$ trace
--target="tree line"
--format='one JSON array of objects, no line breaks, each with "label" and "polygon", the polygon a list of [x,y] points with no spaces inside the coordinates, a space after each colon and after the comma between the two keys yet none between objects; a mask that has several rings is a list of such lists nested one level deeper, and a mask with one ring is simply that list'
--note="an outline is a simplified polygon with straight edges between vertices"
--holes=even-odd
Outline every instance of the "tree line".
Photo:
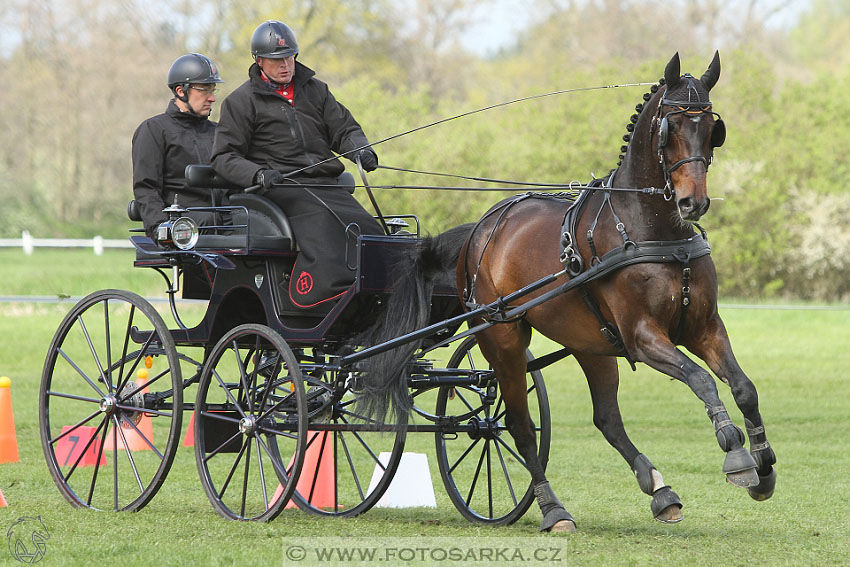
[{"label": "tree line", "polygon": [[[15,237],[24,229],[38,236],[124,236],[130,225],[125,212],[131,192],[130,141],[141,120],[164,111],[170,95],[164,80],[171,61],[187,51],[201,51],[217,61],[224,80],[217,104],[248,77],[250,34],[259,22],[272,18],[285,20],[298,34],[301,61],[316,70],[375,141],[449,117],[509,100],[553,91],[658,80],[669,57],[679,51],[685,71],[700,75],[717,48],[724,68],[711,98],[728,127],[727,144],[717,151],[709,176],[709,193],[715,199],[703,223],[709,234],[724,296],[850,301],[850,197],[845,189],[850,115],[850,33],[850,1],[813,0],[805,5],[779,0],[668,0],[533,0],[518,8],[531,11],[530,24],[496,52],[483,55],[466,51],[459,41],[486,0],[295,0],[272,3],[249,0],[200,0],[174,3],[161,0],[11,0],[0,7],[0,237]],[[585,182],[614,168],[629,118],[645,87],[582,91],[531,100],[464,117],[387,141],[376,148],[382,165],[482,177],[550,183]],[[385,213],[416,213],[429,233],[474,220],[505,194],[378,189],[377,198]],[[368,178],[375,185],[460,185],[463,181],[380,169]]]}]

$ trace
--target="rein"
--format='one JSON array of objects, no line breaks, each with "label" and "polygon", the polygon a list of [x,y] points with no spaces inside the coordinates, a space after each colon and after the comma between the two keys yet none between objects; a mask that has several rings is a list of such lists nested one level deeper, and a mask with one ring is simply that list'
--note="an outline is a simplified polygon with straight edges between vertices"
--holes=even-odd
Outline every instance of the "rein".
[{"label": "rein", "polygon": [[[587,190],[593,191],[603,189],[596,181],[586,184],[571,180],[568,184],[535,182],[468,176],[442,172],[426,171],[379,165],[378,168],[393,171],[423,175],[461,179],[489,183],[500,183],[508,185],[514,185],[514,187],[481,187],[459,186],[409,185],[390,184],[384,185],[369,185],[374,189],[407,189],[484,192],[515,192],[519,190],[530,193],[537,191],[550,190],[568,191],[576,193]],[[632,187],[604,187],[604,190],[616,192],[637,192],[652,195],[664,195],[665,188],[649,187],[636,188]],[[359,185],[355,187],[366,187]]]},{"label": "rein", "polygon": [[[487,106],[445,118],[398,133],[368,144],[363,145],[339,154],[339,156],[355,155],[361,150],[375,146],[391,140],[405,136],[415,132],[429,128],[464,117],[513,104],[552,96],[578,92],[652,85],[656,83],[638,82],[636,83],[628,83],[564,89],[541,94],[531,95]],[[315,163],[287,173],[283,173],[283,177],[289,177],[322,164],[335,160],[338,156],[334,156]]]}]

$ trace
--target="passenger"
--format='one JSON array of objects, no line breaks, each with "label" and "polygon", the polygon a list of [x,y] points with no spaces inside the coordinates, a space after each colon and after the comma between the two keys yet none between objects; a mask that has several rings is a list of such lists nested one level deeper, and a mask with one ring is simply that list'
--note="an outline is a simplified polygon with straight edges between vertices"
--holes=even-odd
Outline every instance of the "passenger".
[{"label": "passenger", "polygon": [[[169,217],[162,210],[173,204],[176,196],[179,207],[211,206],[222,199],[223,190],[187,188],[184,171],[188,164],[210,164],[216,123],[208,119],[215,99],[216,85],[223,82],[215,64],[205,56],[194,52],[178,57],[169,68],[167,83],[174,96],[164,113],[147,119],[141,123],[133,135],[132,144],[133,188],[135,199],[147,234],[156,240],[156,228]],[[211,212],[193,212],[188,214],[200,225],[214,224],[215,219]]]},{"label": "passenger", "polygon": [[288,216],[300,250],[289,281],[289,295],[293,304],[304,309],[327,307],[349,287],[354,279],[352,251],[353,233],[345,229],[353,222],[360,234],[381,234],[381,227],[338,181],[345,168],[334,154],[340,154],[354,161],[358,156],[365,171],[372,171],[378,167],[378,159],[360,126],[347,109],[334,98],[326,84],[315,77],[314,71],[295,60],[299,52],[294,32],[281,21],[270,20],[257,27],[251,39],[251,49],[255,62],[248,70],[249,78],[223,101],[211,162],[216,172],[230,182],[245,187],[260,183],[264,195],[276,203]]}]

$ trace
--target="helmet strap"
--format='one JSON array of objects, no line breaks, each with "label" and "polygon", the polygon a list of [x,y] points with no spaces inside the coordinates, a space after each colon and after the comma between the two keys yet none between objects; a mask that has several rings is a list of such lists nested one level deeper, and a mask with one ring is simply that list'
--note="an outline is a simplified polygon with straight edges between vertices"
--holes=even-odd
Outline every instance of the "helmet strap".
[{"label": "helmet strap", "polygon": [[[175,98],[179,100],[185,104],[187,108],[189,113],[195,116],[201,117],[201,115],[195,111],[189,102],[188,97],[188,93],[189,83],[184,83],[186,84],[176,85],[172,90]],[[183,90],[183,94],[182,96],[177,93],[177,86],[181,86]]]}]

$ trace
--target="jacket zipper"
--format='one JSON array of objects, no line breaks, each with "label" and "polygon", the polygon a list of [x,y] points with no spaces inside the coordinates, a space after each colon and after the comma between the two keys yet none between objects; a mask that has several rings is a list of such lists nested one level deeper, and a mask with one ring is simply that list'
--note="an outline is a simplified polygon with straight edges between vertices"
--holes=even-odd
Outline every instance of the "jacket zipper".
[{"label": "jacket zipper", "polygon": [[306,153],[306,146],[303,133],[299,119],[294,107],[294,102],[292,106],[287,103],[282,105],[283,112],[287,115],[291,135],[293,139],[299,142],[303,153]]}]

